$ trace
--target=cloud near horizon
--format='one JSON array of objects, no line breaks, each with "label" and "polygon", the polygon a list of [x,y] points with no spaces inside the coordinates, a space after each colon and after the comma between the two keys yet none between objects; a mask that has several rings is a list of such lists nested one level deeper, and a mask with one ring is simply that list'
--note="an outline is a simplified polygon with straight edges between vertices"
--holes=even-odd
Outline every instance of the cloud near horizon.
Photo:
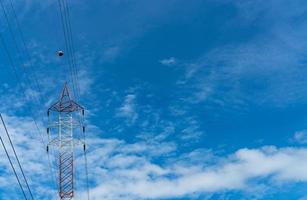
[{"label": "cloud near horizon", "polygon": [[[207,149],[196,149],[190,152],[178,154],[176,146],[170,142],[156,142],[144,140],[140,140],[134,143],[129,143],[115,138],[105,139],[92,137],[88,139],[88,156],[91,187],[90,186],[91,199],[95,200],[102,199],[116,199],[120,198],[131,199],[162,199],[186,197],[199,196],[205,196],[215,193],[223,193],[227,191],[233,191],[248,192],[256,195],[259,190],[264,194],[267,188],[272,188],[288,183],[307,182],[307,161],[303,158],[307,157],[307,148],[290,147],[278,148],[274,146],[266,146],[252,149],[246,148],[239,149],[233,153],[222,155]],[[8,127],[22,163],[27,163],[26,174],[31,180],[31,184],[35,195],[40,191],[49,191],[47,195],[52,195],[50,185],[46,184],[48,180],[39,178],[50,175],[46,161],[37,158],[38,155],[41,159],[45,154],[39,144],[34,146],[32,122],[29,118],[15,117],[4,115],[5,119],[8,123]],[[5,166],[6,179],[10,181],[10,185],[2,183],[2,187],[11,187],[11,185],[17,185],[6,161],[6,157],[2,155],[0,162],[1,166]],[[82,156],[76,159],[77,173],[82,173]],[[77,199],[85,198],[85,192],[80,189]],[[82,178],[77,183],[82,185]],[[157,159],[164,160],[157,163]]]},{"label": "cloud near horizon", "polygon": [[142,143],[128,144],[123,141],[114,140],[99,140],[101,150],[97,149],[89,153],[89,157],[92,162],[92,171],[98,172],[92,178],[96,179],[96,186],[91,189],[91,194],[93,199],[117,199],[123,197],[126,199],[162,199],[186,197],[195,195],[200,196],[204,196],[214,193],[222,193],[228,191],[234,191],[249,192],[254,195],[261,190],[264,194],[266,189],[285,183],[294,182],[307,182],[307,161],[304,159],[307,155],[307,148],[301,148],[291,147],[279,148],[272,146],[266,146],[255,149],[242,148],[232,154],[221,156],[214,155],[214,152],[197,150],[177,157],[176,158],[169,156],[171,152],[165,152],[159,156],[166,157],[164,164],[159,164],[154,161],[155,159],[147,149],[165,148],[168,145],[158,144],[153,148],[145,148],[151,144]]}]

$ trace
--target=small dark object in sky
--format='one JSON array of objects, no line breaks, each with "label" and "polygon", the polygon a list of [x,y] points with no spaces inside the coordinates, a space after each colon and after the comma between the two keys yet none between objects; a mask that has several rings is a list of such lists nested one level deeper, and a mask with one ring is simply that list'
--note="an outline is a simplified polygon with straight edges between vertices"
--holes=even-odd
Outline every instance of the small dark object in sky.
[{"label": "small dark object in sky", "polygon": [[58,51],[57,53],[59,57],[62,57],[64,54],[64,52],[62,51]]}]

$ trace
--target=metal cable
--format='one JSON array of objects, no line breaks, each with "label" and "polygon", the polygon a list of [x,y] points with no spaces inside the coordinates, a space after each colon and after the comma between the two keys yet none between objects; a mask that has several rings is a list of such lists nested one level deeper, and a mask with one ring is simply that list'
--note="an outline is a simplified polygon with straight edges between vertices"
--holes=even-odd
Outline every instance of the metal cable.
[{"label": "metal cable", "polygon": [[[78,78],[79,78],[78,70],[76,62],[75,50],[74,46],[72,29],[70,17],[70,11],[69,6],[66,0],[58,0],[59,8],[61,16],[61,19],[64,36],[65,44],[68,53],[68,57],[71,76],[73,87],[77,101],[79,100],[80,94],[80,87]],[[84,143],[84,160],[86,177],[87,197],[88,200],[90,199],[89,184],[88,170],[87,157],[85,146],[86,138],[85,134],[83,131]],[[79,121],[82,128],[83,126],[83,122],[84,121],[79,118]]]},{"label": "metal cable", "polygon": [[88,169],[87,154],[86,142],[86,138],[85,129],[83,124],[84,116],[84,110],[80,112],[82,112],[82,128],[81,126],[83,135],[84,148],[83,146],[84,154],[84,161],[85,167],[86,179],[87,195],[87,199],[89,200],[90,198],[89,183]]},{"label": "metal cable", "polygon": [[87,194],[87,199],[89,200],[90,199],[89,184],[88,168],[87,159],[87,154],[85,148],[84,151],[84,159],[85,165],[86,179]]},{"label": "metal cable", "polygon": [[[20,188],[22,192],[24,197],[26,200],[28,199],[22,186],[16,171],[9,155],[6,147],[0,134],[0,139],[3,147],[5,151],[6,155],[13,170],[15,176],[18,182]],[[2,118],[1,112],[0,114],[1,118]]]},{"label": "metal cable", "polygon": [[[12,37],[14,45],[18,53],[21,54],[22,51],[21,50],[18,45],[17,40],[12,28],[9,18],[4,5],[3,2],[3,0],[0,0],[1,7],[7,24],[8,26],[9,31]],[[20,63],[22,67],[24,73],[26,74],[26,71],[24,67],[25,66],[25,62],[21,59],[20,58]],[[27,83],[30,87],[32,90],[32,85],[30,80],[28,76],[26,76],[26,81]],[[37,97],[34,95],[32,96],[36,98],[33,98],[38,102],[36,103],[40,103],[38,97]],[[30,93],[32,92],[31,90]]]},{"label": "metal cable", "polygon": [[[22,30],[21,27],[20,23],[15,10],[12,0],[9,0],[11,9],[12,11],[16,22],[17,28],[19,32],[24,48],[24,49],[26,53],[27,58],[31,67],[34,68],[31,57],[29,51],[29,50],[26,44],[24,35]],[[37,77],[35,72],[33,69],[33,75],[35,82],[36,85],[38,89],[39,94],[40,93],[42,93],[42,90]]]},{"label": "metal cable", "polygon": [[64,37],[65,47],[67,51],[68,57],[68,62],[71,79],[72,84],[73,88],[73,91],[76,97],[77,97],[78,94],[77,94],[75,86],[76,85],[75,82],[73,71],[73,65],[71,57],[71,47],[69,43],[70,40],[68,39],[69,37],[69,35],[67,27],[67,19],[65,10],[65,5],[63,1],[62,0],[58,0],[58,4],[60,12],[61,21],[63,32]]},{"label": "metal cable", "polygon": [[[13,5],[12,0],[10,0],[10,5],[14,15],[21,39],[23,43],[26,54],[30,64],[33,67],[30,56],[29,51],[25,42],[24,36],[20,26],[20,24]],[[20,53],[22,52],[18,46],[16,38],[12,28],[10,24],[8,16],[6,12],[5,7],[3,3],[3,0],[0,0],[1,5],[4,16],[8,25],[9,31],[12,36],[16,50]],[[3,37],[1,35],[1,39],[3,44],[5,48],[5,50],[8,55],[12,67],[15,75],[15,77],[22,88],[22,84],[20,78],[19,78],[17,73],[17,69],[13,62],[12,58],[8,49],[5,44]],[[41,137],[41,141],[45,147],[45,143],[40,129],[39,128],[38,124],[34,118],[33,119],[35,126]],[[33,76],[39,93],[41,94],[42,92],[39,82],[36,76],[35,72],[33,72]],[[40,99],[39,98],[35,98],[35,95],[31,94],[32,98],[36,100],[38,104],[40,103]],[[30,80],[27,75],[26,78],[28,79],[26,79],[29,86],[32,87],[32,85]],[[50,171],[51,166],[50,159],[48,159],[49,169]],[[56,186],[55,180],[53,180],[53,184]],[[23,94],[24,92],[24,96],[26,96],[24,87],[23,90],[24,89]],[[25,69],[23,68],[24,73],[26,73]],[[32,114],[33,114],[31,107],[30,109]],[[19,61],[24,64],[26,63],[21,61]],[[51,173],[53,173],[52,171],[51,169]]]},{"label": "metal cable", "polygon": [[[25,90],[23,87],[20,77],[18,75],[17,70],[10,53],[5,42],[3,37],[1,33],[0,34],[0,41],[2,45],[3,46],[9,60],[10,66],[13,72],[15,78],[18,84],[20,85],[23,96],[26,97]],[[41,143],[42,141],[43,146],[46,146],[42,133],[35,118],[31,117],[33,118],[31,118],[34,124],[38,134],[40,137]],[[29,107],[29,110],[32,115],[33,115],[33,111],[31,107]],[[49,161],[48,165],[51,166],[51,165],[50,161]],[[56,184],[53,180],[54,184],[55,186]],[[49,170],[51,170],[51,169],[49,166]]]},{"label": "metal cable", "polygon": [[63,0],[66,8],[67,21],[68,27],[68,33],[70,37],[71,49],[73,65],[73,71],[75,78],[78,98],[80,95],[80,89],[78,77],[79,77],[77,65],[76,60],[74,44],[73,39],[73,35],[71,23],[70,16],[70,11],[69,6],[67,2],[67,0]]},{"label": "metal cable", "polygon": [[[22,84],[20,77],[18,76],[17,69],[14,63],[11,55],[5,42],[3,37],[1,33],[0,34],[0,40],[9,60],[10,65],[16,80],[19,85],[20,85],[23,96],[26,98],[26,91]],[[38,124],[34,117],[31,118],[34,123],[36,128],[38,132],[41,137],[41,140],[43,144],[45,143],[41,132],[38,126]],[[31,114],[33,114],[33,111],[31,107],[29,107]]]},{"label": "metal cable", "polygon": [[15,156],[19,167],[23,177],[25,181],[27,187],[29,191],[30,195],[32,199],[33,200],[34,200],[33,195],[32,193],[26,177],[24,173],[23,169],[21,165],[17,154],[15,148],[13,144],[10,136],[5,123],[1,114],[0,113],[0,117],[4,128],[7,136],[9,140],[11,146],[13,150],[13,152]]}]

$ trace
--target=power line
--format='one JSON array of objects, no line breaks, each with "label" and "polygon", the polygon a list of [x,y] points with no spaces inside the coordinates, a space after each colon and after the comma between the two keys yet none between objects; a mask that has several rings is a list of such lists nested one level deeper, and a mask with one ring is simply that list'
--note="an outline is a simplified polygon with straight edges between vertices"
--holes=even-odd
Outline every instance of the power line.
[{"label": "power line", "polygon": [[64,38],[65,45],[68,55],[68,61],[71,79],[72,80],[73,90],[76,98],[78,101],[80,94],[80,89],[78,81],[78,74],[77,70],[75,53],[72,35],[72,30],[70,21],[69,8],[68,3],[64,0],[58,0],[58,4],[60,12],[62,26]]},{"label": "power line", "polygon": [[[69,69],[70,71],[73,88],[74,93],[77,101],[79,101],[80,93],[80,86],[78,77],[79,77],[76,61],[75,51],[73,39],[72,29],[70,17],[70,11],[69,6],[66,0],[58,0],[58,2],[60,13],[62,26],[64,35],[65,45],[68,53]],[[79,122],[81,123],[82,121],[79,117]]]},{"label": "power line", "polygon": [[[70,11],[69,6],[66,0],[58,0],[58,3],[60,12],[61,20],[63,31],[65,45],[68,55],[68,61],[71,78],[73,87],[73,90],[77,99],[78,100],[80,96],[80,92],[79,77],[77,65],[76,60],[74,43],[73,39],[73,35],[70,17]],[[86,177],[87,197],[88,200],[90,199],[89,187],[88,166],[87,162],[86,145],[86,138],[84,130],[83,121],[80,117],[79,121],[83,128],[84,146],[84,160]],[[84,110],[83,113],[84,115]]]},{"label": "power line", "polygon": [[65,12],[65,4],[60,0],[58,0],[58,4],[60,13],[61,21],[63,32],[65,47],[67,52],[68,58],[68,62],[70,74],[72,84],[73,88],[73,93],[74,91],[75,96],[77,96],[75,85],[75,81],[72,69],[71,51],[68,38],[69,38],[67,28],[67,22]]},{"label": "power line", "polygon": [[[26,91],[23,86],[21,80],[19,76],[18,77],[17,69],[14,63],[11,55],[5,42],[3,37],[1,33],[0,34],[0,40],[9,60],[10,65],[13,72],[16,80],[17,82],[20,86],[24,97],[26,97]],[[41,137],[42,142],[44,143],[44,140],[39,128],[38,125],[37,121],[33,118],[32,119],[33,121],[37,130]],[[29,106],[30,111],[33,116],[33,111],[31,107]]]},{"label": "power line", "polygon": [[77,65],[76,60],[74,44],[73,39],[73,35],[71,23],[70,16],[70,10],[69,6],[67,2],[67,0],[63,0],[66,6],[66,14],[68,19],[67,20],[68,26],[68,30],[70,37],[71,46],[73,62],[73,68],[76,81],[76,85],[78,94],[78,97],[80,94],[80,90],[78,77],[79,78]]},{"label": "power line", "polygon": [[[23,188],[20,181],[16,171],[9,155],[6,147],[0,134],[0,137],[1,143],[5,151],[7,157],[9,161],[10,165],[13,170],[15,176],[18,182],[18,184],[22,192],[25,199],[27,200],[27,197]],[[0,112],[0,114],[2,120],[2,116]]]},{"label": "power line", "polygon": [[32,199],[33,200],[34,200],[31,190],[26,177],[24,173],[23,169],[21,165],[17,154],[13,144],[10,136],[5,123],[1,114],[0,113],[0,117],[4,128],[7,136],[9,140],[10,144],[12,148],[16,159],[19,167],[21,171],[23,177],[25,181],[27,187],[29,191],[30,195]]},{"label": "power line", "polygon": [[[34,67],[31,59],[29,51],[25,42],[24,35],[19,22],[12,0],[10,0],[10,4],[17,26],[26,54],[27,58],[29,61],[29,63],[32,68]],[[20,85],[23,91],[23,95],[26,97],[25,90],[27,89],[23,88],[23,87],[20,79],[18,75],[16,66],[14,64],[13,60],[7,47],[5,43],[4,38],[0,35],[2,43],[9,59],[12,68],[14,72],[15,77]],[[12,37],[17,51],[21,54],[22,52],[18,46],[16,38],[10,23],[9,18],[2,0],[0,0],[1,5],[4,16],[8,25],[9,31]],[[32,118],[36,128],[41,138],[41,142],[45,147],[45,143],[42,134],[41,130],[39,128],[37,121],[33,118]],[[40,95],[42,92],[41,87],[36,75],[36,74],[33,69],[33,77],[35,81],[35,83],[39,93]],[[36,96],[30,91],[32,98],[37,100],[37,102],[42,101],[41,95],[37,97],[38,99],[35,98]],[[51,174],[53,174],[49,156],[48,155],[48,160],[49,170],[51,170]],[[27,76],[26,75],[26,79],[29,86],[32,87],[31,81],[29,77]],[[52,178],[52,181],[56,188],[56,182],[54,178]],[[20,62],[25,66],[25,63],[22,59]],[[27,73],[24,67],[22,68],[25,74]],[[31,107],[30,106],[30,111],[33,115],[33,111]]]},{"label": "power line", "polygon": [[88,170],[87,155],[86,150],[84,150],[84,156],[85,166],[86,180],[87,198],[89,200],[90,198],[89,185],[89,181]]},{"label": "power line", "polygon": [[[76,91],[76,97],[78,98],[80,94],[80,90],[78,76],[79,78],[76,62],[75,52],[73,40],[72,29],[70,17],[70,12],[68,4],[66,0],[58,0],[60,9],[61,18],[64,36],[66,48],[68,50],[70,65],[71,74],[73,82],[72,81],[73,85],[76,89],[73,90]],[[84,142],[84,160],[86,177],[87,197],[88,200],[90,199],[89,186],[88,167],[87,160],[86,147],[85,149],[86,136],[83,130]],[[80,123],[83,125],[83,121],[79,118]],[[75,86],[74,85],[75,83],[77,85]]]},{"label": "power line", "polygon": [[83,148],[84,152],[84,163],[85,167],[86,179],[87,195],[87,199],[89,200],[90,199],[89,184],[88,168],[87,156],[86,141],[85,127],[83,126],[82,128],[84,144]]},{"label": "power line", "polygon": [[[72,82],[76,98],[79,99],[80,94],[80,90],[78,78],[78,72],[76,64],[75,50],[73,45],[72,30],[70,20],[69,9],[68,5],[66,1],[62,1],[62,3],[60,1],[60,9],[62,17],[62,22],[66,47],[69,57],[69,63]],[[12,9],[16,22],[19,33],[24,47],[24,51],[18,47],[17,40],[10,23],[9,18],[5,10],[5,7],[2,0],[0,0],[3,12],[8,25],[9,31],[12,37],[17,51],[21,54],[25,52],[27,57],[29,60],[29,64],[33,67],[32,61],[26,44],[24,39],[24,35],[21,29],[20,24],[13,5],[12,0],[10,0],[11,9]],[[18,74],[17,69],[12,58],[8,49],[2,36],[0,35],[4,48],[9,58],[10,63],[17,81],[20,85],[24,96],[26,96],[26,91],[24,87]],[[42,93],[39,82],[34,71],[33,72],[33,77],[37,88],[39,93]],[[85,161],[87,180],[88,200],[89,198],[88,174],[87,163],[86,152],[85,153]],[[43,145],[44,144],[44,140],[41,132],[35,119],[33,117],[33,120],[42,140]],[[31,88],[32,86],[31,81],[27,75],[26,77],[27,82]],[[52,168],[50,162],[49,153],[48,156],[49,166],[52,172]],[[20,61],[25,67],[25,63],[21,58]],[[30,108],[31,113],[34,114],[31,106]],[[32,97],[35,97],[35,95],[31,94]],[[61,3],[63,7],[61,10]],[[25,75],[26,73],[25,69],[24,71]],[[33,200],[32,193],[31,195]]]},{"label": "power line", "polygon": [[[1,33],[0,34],[0,42],[2,45],[7,55],[10,65],[11,68],[13,72],[15,79],[19,85],[21,89],[23,95],[26,99],[26,93],[20,78],[18,75],[17,70],[7,46]],[[41,139],[42,144],[45,146],[46,146],[45,141],[44,143],[44,138],[36,120],[33,117],[31,118],[39,135]],[[29,110],[32,115],[33,115],[33,111],[31,106],[29,106]],[[50,160],[48,160],[49,168],[51,167]],[[53,179],[54,185],[55,183]]]},{"label": "power line", "polygon": [[19,32],[22,43],[23,43],[24,49],[30,65],[32,68],[33,72],[33,76],[37,87],[40,94],[41,92],[42,94],[42,90],[37,77],[35,71],[33,69],[34,68],[31,57],[29,51],[29,50],[26,44],[24,35],[22,30],[21,27],[20,23],[15,10],[12,0],[8,0],[10,1],[10,6],[14,16],[16,22],[17,28]]},{"label": "power line", "polygon": [[[4,5],[3,0],[0,0],[0,2],[3,14],[4,14],[5,19],[8,26],[9,33],[11,34],[13,41],[14,45],[16,49],[20,55],[22,54],[22,50],[20,49],[18,45],[17,40],[12,27],[10,22],[9,17],[7,13]],[[19,61],[22,67],[22,69],[25,75],[27,73],[24,67],[25,65],[25,64],[24,60],[20,58]],[[25,80],[32,90],[32,85],[29,77],[27,75]],[[36,97],[35,99],[39,104],[39,98],[34,95],[32,96]],[[39,92],[41,92],[40,89],[39,85],[38,88]],[[30,93],[32,92],[31,90]]]}]

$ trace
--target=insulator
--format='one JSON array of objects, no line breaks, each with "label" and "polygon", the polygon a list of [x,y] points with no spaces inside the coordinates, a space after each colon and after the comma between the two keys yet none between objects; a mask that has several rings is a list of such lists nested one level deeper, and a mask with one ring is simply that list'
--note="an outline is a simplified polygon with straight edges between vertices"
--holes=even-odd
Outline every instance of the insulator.
[{"label": "insulator", "polygon": [[47,115],[49,118],[50,112],[50,110],[47,111]]},{"label": "insulator", "polygon": [[49,152],[49,146],[47,144],[46,151]]},{"label": "insulator", "polygon": [[83,108],[82,110],[82,114],[84,117],[85,112]]},{"label": "insulator", "polygon": [[85,126],[83,126],[83,129],[82,127],[83,130],[83,134],[85,131]]},{"label": "insulator", "polygon": [[49,134],[49,130],[51,129],[47,128],[47,134]]},{"label": "insulator", "polygon": [[86,149],[86,145],[84,143],[83,148],[85,152]]}]

